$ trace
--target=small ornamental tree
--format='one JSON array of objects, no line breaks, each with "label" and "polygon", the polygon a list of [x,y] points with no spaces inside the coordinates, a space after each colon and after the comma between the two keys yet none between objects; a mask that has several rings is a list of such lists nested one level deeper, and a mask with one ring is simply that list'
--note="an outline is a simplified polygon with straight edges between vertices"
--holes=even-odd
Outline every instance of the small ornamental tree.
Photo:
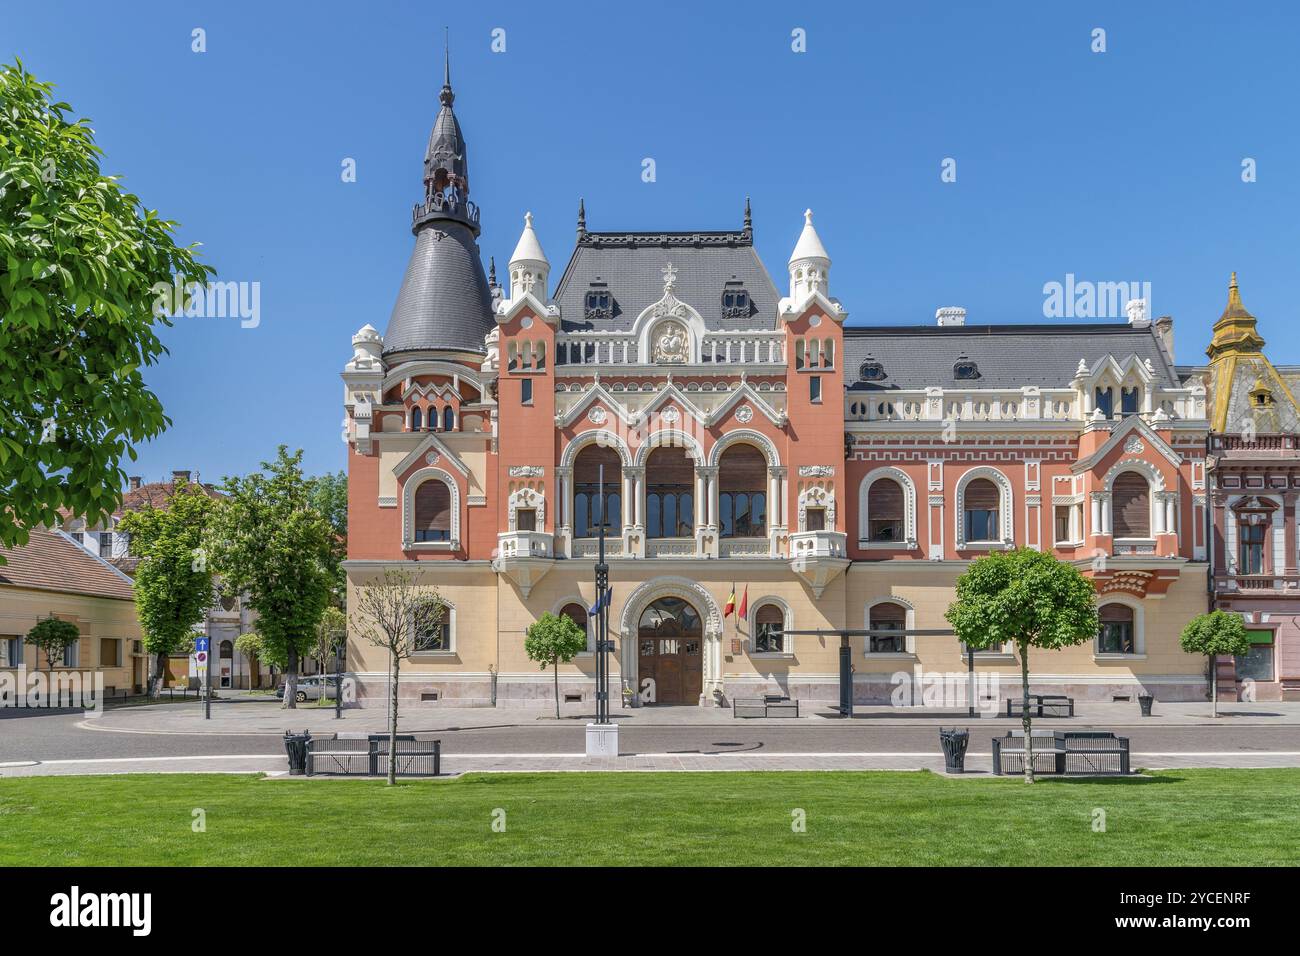
[{"label": "small ornamental tree", "polygon": [[211,562],[227,587],[248,596],[248,606],[258,614],[258,628],[268,660],[283,660],[286,686],[283,707],[295,708],[299,662],[314,646],[316,627],[325,608],[330,605],[334,580],[334,532],[329,522],[311,503],[311,483],[304,479],[300,466],[302,450],[291,455],[281,444],[276,461],[261,463],[265,472],[225,479],[221,489],[227,496],[213,514],[205,540]]},{"label": "small ornamental tree", "polygon": [[321,674],[324,675],[330,662],[337,660],[338,649],[346,644],[347,634],[347,622],[346,615],[336,607],[330,606],[325,609],[316,628],[316,642],[312,653],[319,665]]},{"label": "small ornamental tree", "polygon": [[956,582],[957,599],[945,614],[962,643],[975,650],[997,648],[1008,642],[1016,644],[1020,656],[1023,698],[1022,723],[1025,736],[1024,774],[1026,783],[1034,783],[1031,721],[1028,703],[1029,683],[1029,647],[1051,650],[1076,645],[1096,637],[1099,627],[1094,585],[1077,568],[1044,552],[1021,547],[1015,550],[994,552],[973,562]]},{"label": "small ornamental tree", "polygon": [[587,635],[571,618],[546,612],[527,629],[524,646],[527,657],[540,664],[540,669],[553,668],[556,715],[557,719],[561,716],[558,685],[558,663],[570,663],[575,656],[585,650],[587,645]]},{"label": "small ornamental tree", "polygon": [[200,485],[186,482],[176,485],[163,508],[147,507],[127,513],[119,523],[119,530],[129,534],[130,554],[142,559],[135,572],[133,588],[145,651],[155,658],[154,671],[149,680],[149,695],[159,696],[169,657],[191,646],[196,626],[202,623],[214,600],[213,572],[202,546],[204,533],[217,504]]},{"label": "small ornamental tree", "polygon": [[1212,716],[1217,718],[1217,659],[1218,655],[1241,656],[1249,652],[1250,646],[1244,621],[1241,616],[1220,609],[1196,617],[1186,625],[1180,636],[1180,646],[1187,653],[1206,655],[1208,659],[1211,690]]},{"label": "small ornamental tree", "polygon": [[[56,657],[61,660],[66,648],[79,641],[79,629],[74,623],[58,619],[52,615],[42,619],[27,633],[25,641],[45,653],[51,676],[51,690],[54,686],[53,675]],[[39,654],[36,664],[39,668]]]},{"label": "small ornamental tree", "polygon": [[398,721],[398,683],[401,661],[410,657],[419,647],[421,636],[433,633],[440,627],[445,610],[435,588],[419,584],[419,571],[391,568],[375,579],[358,585],[355,590],[353,626],[360,638],[377,647],[387,650],[390,656],[390,695],[388,785],[394,784],[396,762],[394,758]]},{"label": "small ornamental tree", "polygon": [[155,312],[156,287],[205,283],[212,270],[196,261],[192,250],[174,242],[175,224],[162,218],[100,169],[101,153],[87,119],[71,117],[72,107],[54,97],[52,84],[38,81],[18,62],[0,66],[0,328],[0,546],[25,545],[31,528],[67,520],[61,509],[103,526],[120,501],[123,456],[136,457],[132,445],[158,436],[169,423],[157,396],[145,385],[144,370],[158,361],[165,351],[157,332],[170,321]]}]

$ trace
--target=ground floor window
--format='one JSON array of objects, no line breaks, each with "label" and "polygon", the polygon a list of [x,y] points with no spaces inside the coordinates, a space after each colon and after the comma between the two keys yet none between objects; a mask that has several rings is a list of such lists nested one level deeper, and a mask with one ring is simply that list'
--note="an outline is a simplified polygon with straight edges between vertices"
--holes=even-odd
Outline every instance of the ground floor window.
[{"label": "ground floor window", "polygon": [[1101,654],[1135,654],[1135,641],[1134,612],[1132,608],[1119,604],[1106,604],[1099,609],[1100,625],[1097,649]]},{"label": "ground floor window", "polygon": [[867,653],[904,653],[906,648],[905,635],[906,609],[901,605],[890,602],[873,605],[869,612],[869,630],[897,632],[897,633],[869,635],[867,641]]},{"label": "ground floor window", "polygon": [[121,650],[122,642],[116,639],[100,639],[100,665],[104,667],[119,667],[122,663],[122,657]]},{"label": "ground floor window", "polygon": [[754,635],[754,654],[784,653],[784,610],[778,605],[769,603],[759,606],[755,612]]},{"label": "ground floor window", "polygon": [[1274,645],[1254,644],[1246,655],[1235,657],[1236,680],[1241,681],[1270,682],[1275,680],[1274,671]]},{"label": "ground floor window", "polygon": [[65,647],[63,658],[63,665],[67,667],[76,667],[80,666],[80,646],[79,641],[75,641]]},{"label": "ground floor window", "polygon": [[23,640],[19,637],[6,637],[0,636],[0,665],[11,667],[19,667],[23,662]]},{"label": "ground floor window", "polygon": [[451,643],[451,609],[443,604],[441,616],[435,625],[420,632],[415,635],[414,648],[415,652],[447,652],[452,650]]}]

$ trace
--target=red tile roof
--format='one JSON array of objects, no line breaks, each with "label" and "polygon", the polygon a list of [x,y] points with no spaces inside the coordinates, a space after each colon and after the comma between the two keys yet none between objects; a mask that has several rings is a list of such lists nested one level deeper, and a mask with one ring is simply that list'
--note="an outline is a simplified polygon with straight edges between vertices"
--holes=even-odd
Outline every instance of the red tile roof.
[{"label": "red tile roof", "polygon": [[44,530],[33,530],[28,545],[17,548],[0,547],[0,555],[8,562],[0,567],[0,586],[5,585],[133,601],[134,597],[130,580],[98,558],[58,533]]}]

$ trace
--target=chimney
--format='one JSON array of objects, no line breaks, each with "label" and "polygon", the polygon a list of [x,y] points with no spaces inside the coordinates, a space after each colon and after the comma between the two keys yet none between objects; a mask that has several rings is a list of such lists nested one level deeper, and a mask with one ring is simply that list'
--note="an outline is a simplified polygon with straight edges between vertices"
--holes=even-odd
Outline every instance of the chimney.
[{"label": "chimney", "polygon": [[1175,355],[1174,346],[1173,320],[1171,316],[1166,315],[1158,318],[1154,324],[1157,331],[1172,364]]},{"label": "chimney", "polygon": [[142,476],[129,476],[128,481],[128,491],[136,491],[140,489],[142,482]]},{"label": "chimney", "polygon": [[938,326],[943,327],[957,327],[964,326],[966,317],[966,309],[961,307],[942,307],[937,310],[935,314]]},{"label": "chimney", "polygon": [[172,473],[173,484],[181,484],[189,482],[191,474],[191,470],[174,470]]}]

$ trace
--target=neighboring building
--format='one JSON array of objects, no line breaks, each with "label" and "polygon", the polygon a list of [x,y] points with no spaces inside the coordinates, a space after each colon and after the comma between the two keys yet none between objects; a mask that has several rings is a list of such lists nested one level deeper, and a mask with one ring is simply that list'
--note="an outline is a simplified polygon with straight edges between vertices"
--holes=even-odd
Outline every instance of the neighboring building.
[{"label": "neighboring building", "polygon": [[55,665],[57,671],[78,671],[88,676],[101,673],[106,691],[115,692],[142,690],[147,674],[130,579],[108,562],[84,551],[59,531],[32,530],[27,546],[0,549],[6,563],[0,566],[0,670],[12,673],[24,664],[28,671],[47,671],[51,664],[37,648],[25,643],[26,634],[42,619],[51,615],[76,624],[81,637]]},{"label": "neighboring building", "polygon": [[1252,647],[1246,657],[1220,660],[1216,669],[1221,699],[1300,700],[1300,545],[1297,541],[1297,500],[1300,496],[1300,409],[1294,395],[1300,384],[1300,367],[1275,367],[1263,353],[1264,340],[1257,331],[1255,318],[1243,307],[1234,273],[1230,284],[1228,304],[1214,328],[1206,374],[1212,402],[1210,449],[1208,468],[1213,515],[1212,551],[1213,606],[1244,615]]},{"label": "neighboring building", "polygon": [[[403,667],[400,694],[409,700],[459,704],[540,702],[551,695],[551,678],[524,656],[524,630],[544,612],[566,613],[586,627],[597,533],[603,524],[609,539],[614,680],[641,690],[652,677],[658,703],[713,703],[766,690],[826,702],[837,698],[839,628],[942,629],[958,575],[980,554],[1017,545],[1046,549],[1077,564],[1097,585],[1103,625],[1095,642],[1033,658],[1034,688],[1088,698],[1202,699],[1207,691],[1203,664],[1177,646],[1180,629],[1206,606],[1205,389],[1173,366],[1171,320],[1149,322],[1136,302],[1129,323],[966,325],[964,309],[940,309],[934,327],[846,327],[847,310],[830,295],[830,259],[807,212],[779,291],[755,252],[750,210],[739,231],[591,232],[580,204],[575,250],[556,281],[529,215],[501,285],[483,270],[466,153],[448,77],[424,161],[424,196],[413,213],[414,250],[384,336],[367,324],[351,339],[354,353],[343,372],[349,457],[349,594],[388,567],[421,568],[448,608],[443,623]],[[901,673],[963,670],[955,637],[853,637],[856,700],[887,703]],[[353,634],[348,653],[361,701],[383,705],[388,660]],[[590,702],[596,664],[590,652],[561,670],[561,694]],[[1011,648],[978,655],[978,668],[1005,677],[1003,695],[1019,692],[1019,663]],[[749,594],[746,619],[723,618],[732,588]],[[789,634],[820,628],[825,638]]]},{"label": "neighboring building", "polygon": [[[238,596],[221,595],[196,631],[196,635],[207,635],[211,640],[212,684],[217,689],[271,687],[273,679],[271,668],[235,650],[235,641],[242,634],[254,629],[255,616]],[[119,508],[114,512],[107,526],[89,525],[82,519],[67,518],[62,529],[88,552],[109,561],[129,577],[133,575],[140,559],[129,554],[129,535],[117,529],[121,520],[127,513],[147,507],[166,508],[177,485],[191,482],[191,470],[177,470],[172,472],[172,480],[146,483],[138,476],[130,477]],[[168,660],[167,684],[197,682],[198,665],[192,654],[180,654]],[[214,499],[222,496],[212,484],[199,483],[205,492]]]}]

